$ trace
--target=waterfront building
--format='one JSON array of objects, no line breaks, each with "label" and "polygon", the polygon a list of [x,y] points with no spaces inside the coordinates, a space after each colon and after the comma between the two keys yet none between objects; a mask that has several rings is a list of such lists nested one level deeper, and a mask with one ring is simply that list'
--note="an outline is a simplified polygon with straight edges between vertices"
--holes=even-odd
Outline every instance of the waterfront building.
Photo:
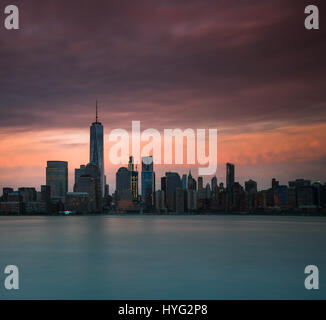
[{"label": "waterfront building", "polygon": [[46,174],[46,185],[51,187],[51,198],[59,198],[64,202],[66,195],[68,191],[68,162],[64,161],[47,161]]},{"label": "waterfront building", "polygon": [[90,127],[90,163],[94,163],[98,165],[100,172],[100,185],[101,195],[103,198],[104,194],[104,155],[103,132],[103,128],[102,124],[98,121],[98,109],[97,100],[96,103],[96,116],[95,120]]}]

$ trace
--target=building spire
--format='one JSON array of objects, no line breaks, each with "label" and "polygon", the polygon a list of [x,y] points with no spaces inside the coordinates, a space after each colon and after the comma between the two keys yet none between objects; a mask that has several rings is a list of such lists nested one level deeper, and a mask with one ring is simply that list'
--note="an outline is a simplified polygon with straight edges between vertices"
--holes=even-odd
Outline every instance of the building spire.
[{"label": "building spire", "polygon": [[98,123],[98,101],[96,98],[96,123]]}]

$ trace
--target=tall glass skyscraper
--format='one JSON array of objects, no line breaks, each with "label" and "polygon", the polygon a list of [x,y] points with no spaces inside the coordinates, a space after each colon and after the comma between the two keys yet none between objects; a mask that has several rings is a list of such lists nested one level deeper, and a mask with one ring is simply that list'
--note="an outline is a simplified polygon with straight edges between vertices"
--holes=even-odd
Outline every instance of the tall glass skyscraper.
[{"label": "tall glass skyscraper", "polygon": [[227,190],[232,190],[233,185],[235,180],[235,173],[234,164],[228,163],[226,165],[226,186]]},{"label": "tall glass skyscraper", "polygon": [[60,198],[64,201],[67,193],[68,191],[68,162],[64,161],[47,161],[46,176],[46,185],[51,187],[51,197],[54,198]]},{"label": "tall glass skyscraper", "polygon": [[96,102],[96,121],[91,124],[90,129],[90,162],[92,163],[96,163],[98,166],[100,170],[100,175],[101,193],[103,197],[104,195],[104,157],[103,134],[103,128],[102,124],[98,121],[98,109],[97,100]]},{"label": "tall glass skyscraper", "polygon": [[153,196],[155,192],[155,174],[153,170],[153,158],[152,156],[142,157],[142,169],[141,176],[142,196],[143,200],[145,203],[147,208],[150,208],[153,204]]}]

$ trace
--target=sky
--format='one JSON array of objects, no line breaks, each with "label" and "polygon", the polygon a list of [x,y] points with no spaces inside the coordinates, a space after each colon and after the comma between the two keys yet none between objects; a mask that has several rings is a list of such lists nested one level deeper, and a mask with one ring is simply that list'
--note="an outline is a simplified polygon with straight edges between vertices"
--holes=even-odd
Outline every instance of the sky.
[{"label": "sky", "polygon": [[[0,187],[35,186],[38,190],[45,181],[46,160],[64,160],[69,162],[69,184],[72,189],[74,168],[89,161],[89,127],[95,116],[95,99],[99,101],[100,120],[105,129],[105,171],[112,192],[115,187],[115,174],[118,167],[111,164],[108,159],[109,145],[107,141],[111,131],[119,127],[131,131],[131,120],[141,120],[141,130],[152,128],[162,131],[167,128],[218,128],[218,168],[216,174],[220,183],[225,181],[225,162],[233,162],[236,167],[236,180],[242,183],[250,178],[257,180],[259,189],[269,187],[273,176],[285,184],[296,177],[326,182],[326,33],[325,22],[326,4],[321,1],[281,0],[230,0],[226,1],[206,0],[115,0],[81,0],[77,2],[60,0],[14,0],[20,11],[20,30],[8,31],[0,24]],[[304,27],[304,7],[309,4],[318,5],[320,13],[320,30],[307,31]],[[176,170],[182,174],[190,170],[196,177],[196,166],[155,166],[157,180],[168,170]],[[0,0],[2,8],[8,3]],[[211,177],[204,177],[205,184]]]}]

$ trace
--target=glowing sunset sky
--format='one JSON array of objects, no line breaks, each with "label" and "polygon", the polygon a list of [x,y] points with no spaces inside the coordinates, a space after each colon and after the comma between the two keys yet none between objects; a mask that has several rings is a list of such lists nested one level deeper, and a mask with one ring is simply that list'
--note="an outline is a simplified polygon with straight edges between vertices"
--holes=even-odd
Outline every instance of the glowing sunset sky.
[{"label": "glowing sunset sky", "polygon": [[[73,169],[89,161],[89,126],[94,119],[95,98],[99,99],[101,121],[104,126],[106,138],[112,129],[121,128],[131,130],[131,120],[140,120],[142,129],[155,128],[159,130],[166,128],[218,128],[218,181],[225,181],[225,162],[235,162],[237,179],[242,183],[249,178],[257,180],[260,188],[268,187],[273,176],[285,184],[292,179],[299,178],[326,181],[326,30],[321,20],[321,31],[308,31],[304,29],[304,9],[308,2],[299,0],[241,1],[142,0],[90,1],[41,0],[17,1],[20,11],[20,31],[9,31],[0,27],[0,186],[34,186],[38,189],[45,181],[46,160],[65,160],[69,162],[69,186],[73,185]],[[108,162],[109,143],[106,143],[105,165],[111,192],[115,185],[115,175],[117,168]],[[174,169],[184,174],[189,167],[159,166],[157,170],[157,188],[160,176],[167,170]],[[326,5],[321,1],[314,1],[321,13],[326,11]]]}]

